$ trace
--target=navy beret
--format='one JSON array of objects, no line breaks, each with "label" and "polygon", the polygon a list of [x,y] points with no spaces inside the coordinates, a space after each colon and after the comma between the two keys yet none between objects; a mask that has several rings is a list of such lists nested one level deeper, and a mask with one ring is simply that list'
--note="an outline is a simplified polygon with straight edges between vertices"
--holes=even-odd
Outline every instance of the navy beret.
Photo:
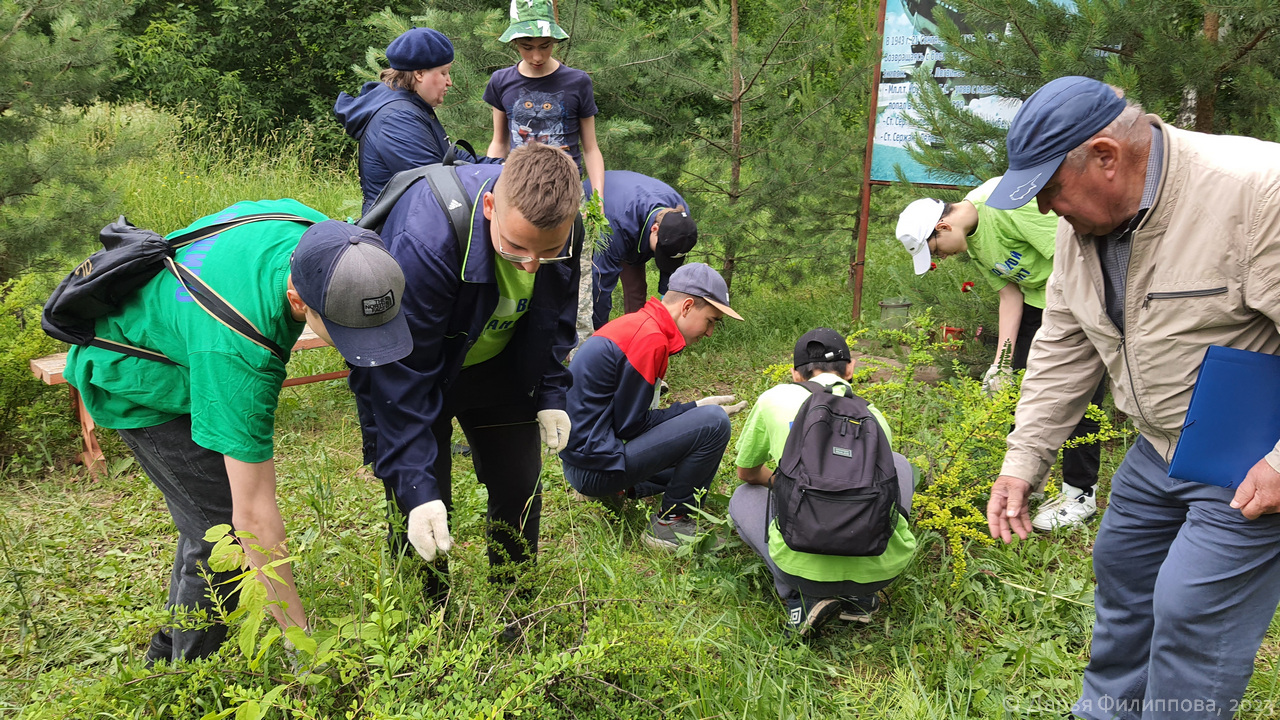
[{"label": "navy beret", "polygon": [[399,36],[387,46],[386,54],[390,67],[395,70],[408,71],[433,68],[445,65],[454,60],[454,48],[446,36],[432,28],[413,28]]}]

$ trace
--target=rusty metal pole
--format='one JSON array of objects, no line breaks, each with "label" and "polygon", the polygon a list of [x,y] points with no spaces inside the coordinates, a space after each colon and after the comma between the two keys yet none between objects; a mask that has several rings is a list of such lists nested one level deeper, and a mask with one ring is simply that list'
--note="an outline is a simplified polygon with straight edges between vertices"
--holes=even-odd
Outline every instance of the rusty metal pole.
[{"label": "rusty metal pole", "polygon": [[877,35],[881,38],[876,48],[869,108],[868,134],[864,158],[863,179],[861,193],[861,209],[859,217],[856,256],[849,269],[854,281],[854,296],[852,310],[852,321],[856,326],[860,321],[862,300],[863,282],[870,211],[871,171],[876,124],[878,97],[878,88],[881,78],[881,63],[886,7],[886,0],[880,0],[877,18]]}]

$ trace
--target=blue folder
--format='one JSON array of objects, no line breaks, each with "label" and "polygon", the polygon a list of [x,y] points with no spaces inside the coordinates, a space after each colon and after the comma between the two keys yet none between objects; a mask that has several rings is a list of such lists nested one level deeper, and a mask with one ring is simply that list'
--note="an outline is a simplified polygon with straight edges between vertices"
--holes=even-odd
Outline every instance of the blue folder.
[{"label": "blue folder", "polygon": [[1210,345],[1200,369],[1181,435],[1168,472],[1172,478],[1232,488],[1240,484],[1251,467],[1273,449],[1280,436],[1280,356]]}]

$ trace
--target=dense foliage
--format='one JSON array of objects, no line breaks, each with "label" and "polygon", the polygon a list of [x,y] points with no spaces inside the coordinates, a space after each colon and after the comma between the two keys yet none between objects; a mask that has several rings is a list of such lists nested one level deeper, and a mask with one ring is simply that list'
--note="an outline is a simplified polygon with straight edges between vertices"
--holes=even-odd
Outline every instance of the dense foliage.
[{"label": "dense foliage", "polygon": [[[1240,134],[1271,140],[1280,139],[1280,5],[1244,0],[1204,3],[1181,0],[1137,0],[1119,3],[1108,0],[1000,0],[996,3],[958,0],[953,4],[970,26],[962,29],[939,3],[933,13],[947,54],[947,62],[968,75],[976,83],[993,85],[1005,97],[1025,98],[1046,81],[1066,75],[1084,75],[1100,79],[1126,90],[1127,96],[1174,125],[1204,132]],[[918,145],[911,152],[918,161],[947,175],[987,178],[1004,171],[1004,129],[953,105],[937,84],[926,82],[914,108],[932,134],[942,139],[936,146]]]},{"label": "dense foliage", "polygon": [[125,149],[115,146],[116,135],[107,126],[100,127],[102,134],[87,137],[76,129],[84,106],[107,88],[112,80],[117,21],[126,6],[123,0],[2,0],[0,8],[0,283],[36,266],[50,263],[60,249],[78,244],[87,231],[111,212],[115,200],[103,186],[103,170],[118,158]]},{"label": "dense foliage", "polygon": [[117,97],[150,101],[172,108],[183,107],[205,119],[215,119],[264,139],[277,129],[297,131],[310,125],[315,132],[311,139],[332,151],[345,145],[332,118],[331,108],[338,93],[354,86],[353,62],[364,55],[365,48],[381,41],[368,25],[368,16],[386,7],[403,12],[412,6],[408,3],[377,0],[201,0],[178,3],[157,0],[141,0],[124,24],[119,51],[122,73],[113,91]]}]

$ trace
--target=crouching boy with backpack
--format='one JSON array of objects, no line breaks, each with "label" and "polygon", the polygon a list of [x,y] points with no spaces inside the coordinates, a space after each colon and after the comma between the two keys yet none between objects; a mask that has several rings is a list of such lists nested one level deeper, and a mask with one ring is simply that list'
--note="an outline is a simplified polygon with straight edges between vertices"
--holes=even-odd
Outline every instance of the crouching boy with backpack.
[{"label": "crouching boy with backpack", "polygon": [[916,543],[906,519],[913,491],[913,473],[904,456],[891,452],[889,428],[879,411],[854,394],[848,382],[852,375],[851,352],[842,336],[829,328],[818,328],[801,336],[794,349],[793,383],[776,386],[761,395],[749,415],[738,442],[738,477],[745,482],[732,495],[728,510],[740,536],[763,559],[773,575],[775,588],[787,608],[786,628],[790,632],[803,637],[838,616],[850,621],[869,622],[879,603],[876,593],[894,580],[910,562]]}]

